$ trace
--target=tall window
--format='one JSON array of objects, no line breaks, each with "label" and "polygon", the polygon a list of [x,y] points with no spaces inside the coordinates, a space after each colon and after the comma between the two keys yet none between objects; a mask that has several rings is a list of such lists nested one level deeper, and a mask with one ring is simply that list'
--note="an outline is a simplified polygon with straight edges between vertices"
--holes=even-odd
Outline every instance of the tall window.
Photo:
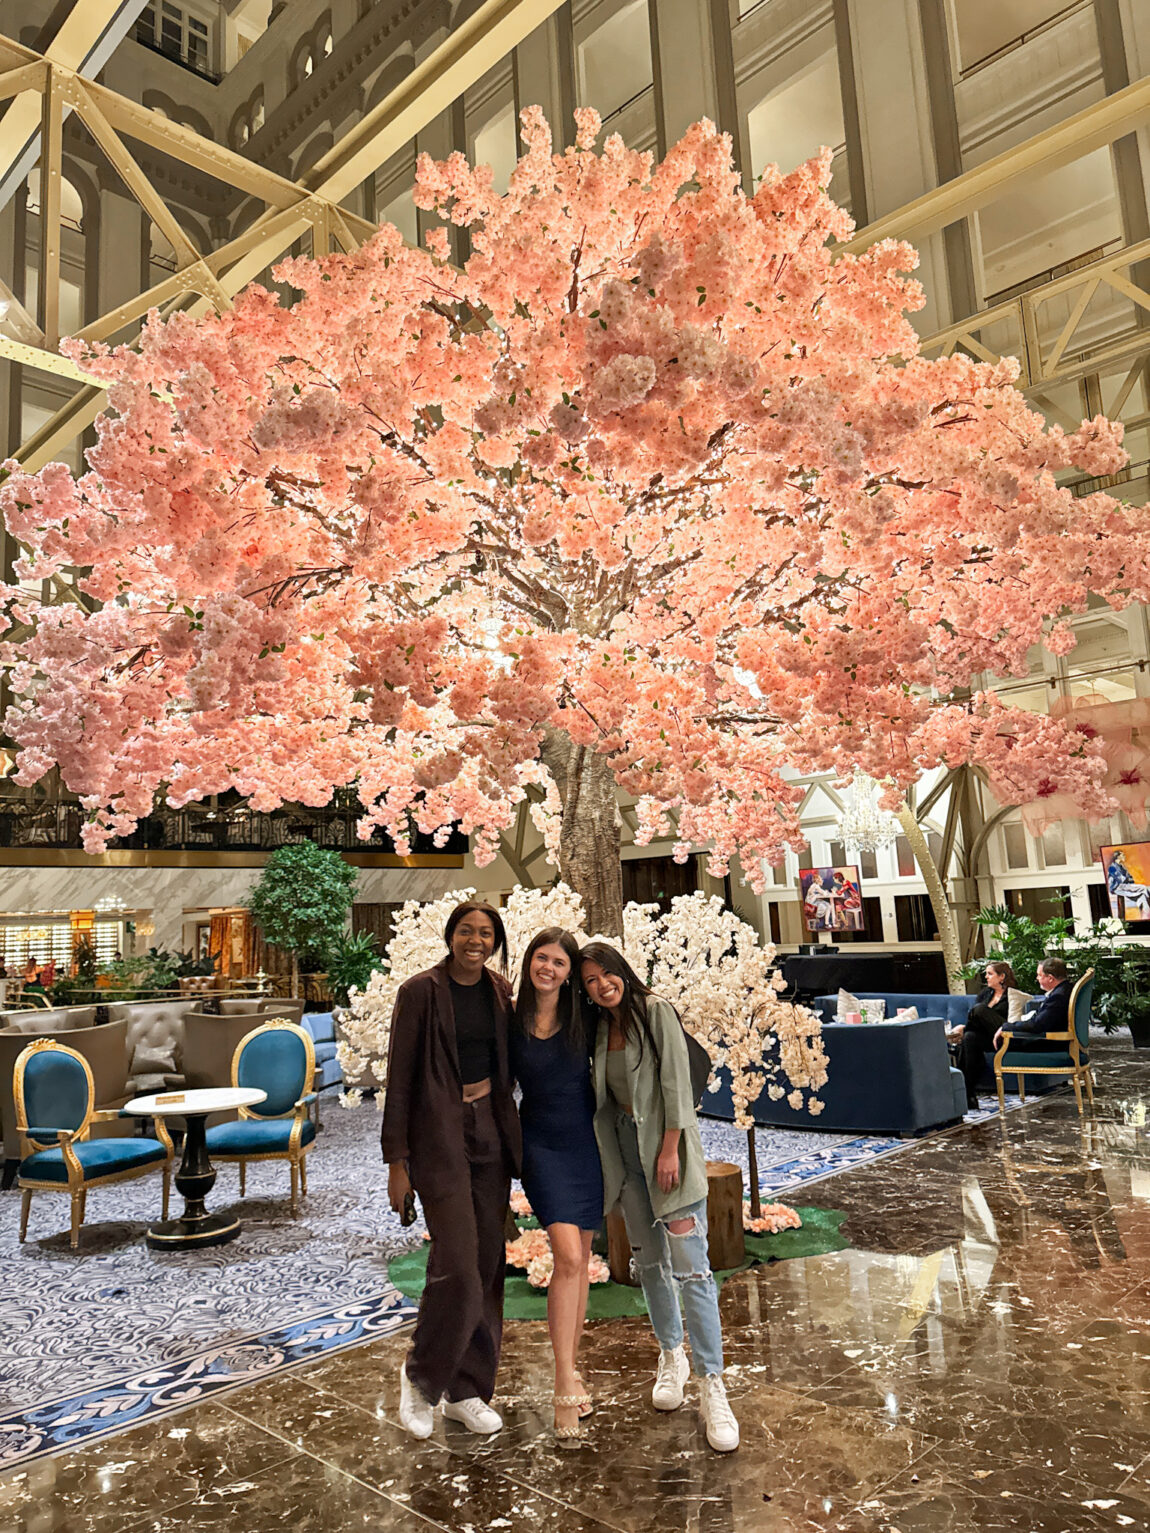
[{"label": "tall window", "polygon": [[198,73],[210,75],[210,30],[208,21],[166,0],[151,0],[137,19],[134,32],[135,40],[162,53]]},{"label": "tall window", "polygon": [[611,13],[577,44],[578,90],[581,103],[595,108],[605,121],[654,84],[647,0],[630,0],[611,9]]},{"label": "tall window", "polygon": [[849,187],[838,56],[833,26],[824,23],[795,46],[776,50],[757,36],[761,27],[758,18],[752,18],[735,38],[738,97],[743,124],[744,165],[755,188],[767,164],[775,163],[785,175],[826,146],[835,153],[831,193],[839,203],[849,207]]},{"label": "tall window", "polygon": [[500,192],[506,192],[511,174],[517,161],[518,146],[514,102],[508,102],[473,133],[473,154],[475,163],[491,165],[494,188]]}]

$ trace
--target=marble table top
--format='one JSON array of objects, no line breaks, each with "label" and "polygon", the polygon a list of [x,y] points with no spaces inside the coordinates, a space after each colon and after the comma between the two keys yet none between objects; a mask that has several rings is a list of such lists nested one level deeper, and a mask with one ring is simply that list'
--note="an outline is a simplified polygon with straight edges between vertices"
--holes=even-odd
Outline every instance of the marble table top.
[{"label": "marble table top", "polygon": [[205,1114],[253,1106],[266,1100],[267,1093],[259,1088],[202,1088],[152,1094],[138,1097],[125,1104],[123,1111],[142,1116],[184,1116],[190,1114]]}]

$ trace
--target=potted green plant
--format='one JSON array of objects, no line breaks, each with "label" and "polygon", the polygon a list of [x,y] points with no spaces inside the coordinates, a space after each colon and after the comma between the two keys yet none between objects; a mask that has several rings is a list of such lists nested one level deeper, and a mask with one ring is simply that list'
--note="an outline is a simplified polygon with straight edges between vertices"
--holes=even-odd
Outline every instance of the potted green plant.
[{"label": "potted green plant", "polygon": [[996,960],[1010,963],[1019,987],[1031,994],[1037,993],[1037,965],[1043,957],[1056,953],[1065,958],[1074,977],[1094,968],[1092,1020],[1109,1034],[1128,1026],[1135,1047],[1150,1047],[1150,949],[1128,942],[1123,923],[1107,919],[1077,934],[1073,920],[1058,914],[1041,923],[1011,912],[1005,906],[981,910],[973,922],[987,931],[986,955],[965,965],[959,972],[966,981],[981,984],[986,962]]},{"label": "potted green plant", "polygon": [[341,933],[329,947],[327,959],[327,979],[336,1005],[342,1007],[348,1006],[351,989],[364,990],[374,972],[385,967],[375,935],[370,932],[363,931],[355,933]]},{"label": "potted green plant", "polygon": [[327,953],[345,930],[358,874],[336,851],[322,849],[309,840],[281,847],[271,854],[247,902],[266,940],[289,951],[292,961],[292,995],[300,995],[300,963],[302,955],[314,955],[313,961],[326,962]]}]

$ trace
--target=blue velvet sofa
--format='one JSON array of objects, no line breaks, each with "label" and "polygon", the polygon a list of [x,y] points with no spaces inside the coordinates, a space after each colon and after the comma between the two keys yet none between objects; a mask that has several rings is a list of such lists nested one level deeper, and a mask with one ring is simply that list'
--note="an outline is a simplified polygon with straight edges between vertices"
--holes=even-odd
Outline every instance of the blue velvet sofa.
[{"label": "blue velvet sofa", "polygon": [[[858,1000],[884,1000],[887,1017],[892,1017],[899,1007],[917,1009],[920,1019],[942,1017],[949,1027],[964,1025],[977,996],[971,995],[864,992],[854,992]],[[1023,1089],[1028,1096],[1046,1093],[1065,1083],[1069,1077],[1027,1075],[1023,1081]],[[836,1022],[838,998],[836,994],[816,997],[811,1007],[823,1016],[824,1024]],[[985,1066],[979,1085],[987,1094],[996,1091],[993,1067],[993,1050],[984,1054]]]},{"label": "blue velvet sofa", "polygon": [[[785,1098],[774,1102],[765,1089],[751,1109],[756,1124],[866,1133],[913,1134],[961,1120],[967,1108],[963,1077],[950,1063],[942,1018],[937,1016],[865,1026],[825,1022],[822,1033],[828,1064],[828,1082],[819,1094],[825,1109],[817,1118],[789,1106]],[[734,1116],[729,1077],[720,1069],[718,1091],[705,1093],[700,1108],[703,1115],[730,1119]]]},{"label": "blue velvet sofa", "polygon": [[[859,1000],[881,1000],[885,1002],[887,1018],[893,1017],[898,1008],[916,1008],[919,1018],[940,1017],[951,1027],[965,1024],[969,1012],[977,997],[973,995],[894,993],[854,991]],[[816,996],[810,1007],[822,1016],[824,1023],[836,1022],[838,997],[834,995]]]},{"label": "blue velvet sofa", "polygon": [[341,1084],[343,1080],[342,1070],[336,1054],[337,1047],[333,1014],[327,1013],[304,1013],[301,1024],[313,1039],[317,1072],[316,1090],[322,1090],[331,1085]]}]

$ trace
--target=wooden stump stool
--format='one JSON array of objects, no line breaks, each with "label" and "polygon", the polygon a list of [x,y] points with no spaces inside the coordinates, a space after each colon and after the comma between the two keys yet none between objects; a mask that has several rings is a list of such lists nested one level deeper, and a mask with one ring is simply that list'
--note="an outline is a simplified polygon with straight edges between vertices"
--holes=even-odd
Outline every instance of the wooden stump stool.
[{"label": "wooden stump stool", "polygon": [[[741,1266],[745,1255],[742,1215],[743,1203],[742,1171],[738,1166],[730,1163],[708,1161],[706,1165],[708,1184],[707,1208],[709,1261],[713,1271],[729,1270]],[[631,1249],[622,1214],[616,1210],[607,1216],[608,1264],[613,1281],[630,1286],[637,1286],[630,1273]]]},{"label": "wooden stump stool", "polygon": [[741,1266],[745,1256],[745,1241],[743,1227],[743,1184],[741,1168],[731,1163],[708,1161],[706,1165],[708,1184],[707,1210],[710,1265],[714,1271],[728,1270]]}]

